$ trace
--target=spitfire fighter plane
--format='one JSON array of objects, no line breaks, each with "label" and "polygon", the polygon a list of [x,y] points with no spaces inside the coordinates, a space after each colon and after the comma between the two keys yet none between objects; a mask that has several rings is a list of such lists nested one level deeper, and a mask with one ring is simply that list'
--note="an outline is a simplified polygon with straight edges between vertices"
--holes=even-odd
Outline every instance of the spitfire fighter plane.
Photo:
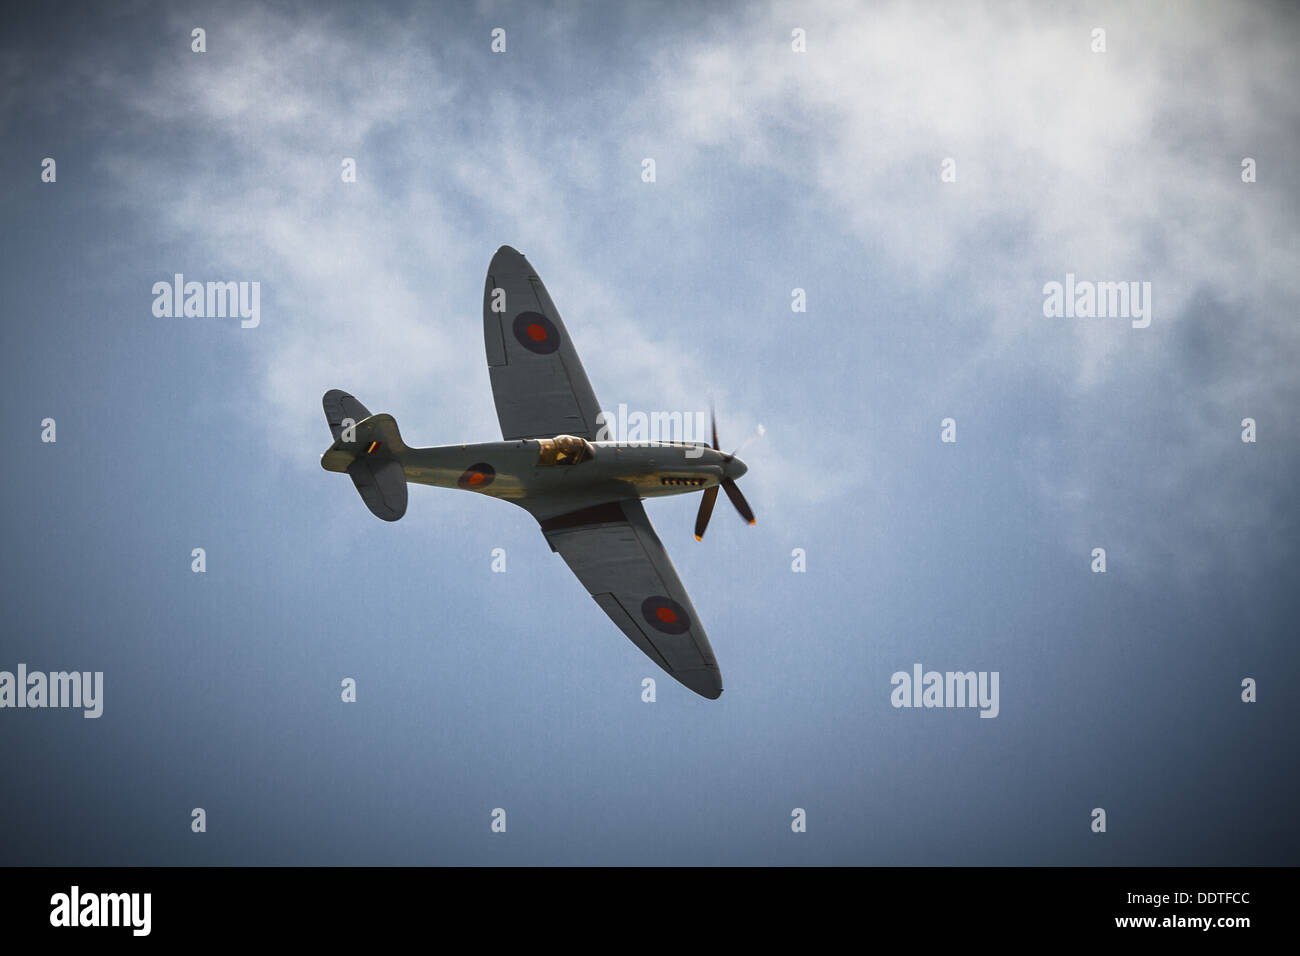
[{"label": "spitfire fighter plane", "polygon": [[748,471],[743,461],[720,450],[714,424],[711,447],[700,442],[658,442],[629,445],[603,440],[599,406],[570,336],[543,283],[522,254],[504,245],[491,260],[485,285],[483,319],[487,361],[503,441],[424,448],[407,447],[391,414],[372,415],[355,397],[337,389],[325,393],[322,406],[335,441],[320,459],[323,469],[348,474],[370,511],[385,521],[398,521],[407,509],[407,482],[464,490],[510,501],[533,515],[553,551],[559,553],[599,606],[642,652],[679,682],[703,697],[717,700],[723,689],[720,671],[700,619],[641,503],[641,498],[703,492],[695,527],[696,540],[703,538],[720,486],[742,517],[752,525],[755,515],[734,482]]}]

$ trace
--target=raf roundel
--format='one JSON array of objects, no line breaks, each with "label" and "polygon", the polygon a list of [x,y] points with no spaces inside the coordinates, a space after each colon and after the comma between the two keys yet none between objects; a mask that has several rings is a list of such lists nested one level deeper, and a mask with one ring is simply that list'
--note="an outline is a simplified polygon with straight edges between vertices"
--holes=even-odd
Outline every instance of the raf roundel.
[{"label": "raf roundel", "polygon": [[488,463],[480,462],[469,467],[458,480],[458,486],[463,489],[472,490],[482,490],[494,480],[496,474],[494,468]]},{"label": "raf roundel", "polygon": [[513,320],[513,335],[523,347],[533,353],[546,355],[555,352],[561,344],[559,331],[551,320],[538,312],[522,312]]},{"label": "raf roundel", "polygon": [[644,601],[641,608],[643,618],[655,629],[668,634],[683,634],[690,630],[691,624],[689,615],[679,603],[663,596],[652,596]]}]

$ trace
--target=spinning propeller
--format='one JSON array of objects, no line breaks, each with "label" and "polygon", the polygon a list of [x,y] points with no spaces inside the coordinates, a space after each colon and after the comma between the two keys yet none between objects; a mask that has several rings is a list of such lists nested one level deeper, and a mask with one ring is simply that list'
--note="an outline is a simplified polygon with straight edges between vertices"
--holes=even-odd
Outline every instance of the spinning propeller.
[{"label": "spinning propeller", "polygon": [[[724,456],[724,473],[720,485],[739,514],[748,524],[753,525],[756,520],[752,510],[731,476],[727,472],[727,467],[735,458],[735,452]],[[701,541],[708,525],[718,494],[718,484],[705,488],[697,515],[694,534],[697,541]],[[716,417],[711,410],[712,426],[712,448],[720,452],[716,426]]]}]

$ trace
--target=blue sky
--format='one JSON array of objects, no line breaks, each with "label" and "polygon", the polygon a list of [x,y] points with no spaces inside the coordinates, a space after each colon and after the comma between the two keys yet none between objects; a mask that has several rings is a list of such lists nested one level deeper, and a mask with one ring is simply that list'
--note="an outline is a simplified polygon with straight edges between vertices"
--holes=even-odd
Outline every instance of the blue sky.
[{"label": "blue sky", "polygon": [[[0,710],[0,861],[19,863],[673,863],[1062,864],[1296,863],[1296,805],[1297,313],[1297,17],[1286,5],[1028,5],[600,5],[133,5],[19,12],[0,43],[5,395],[12,421],[0,668],[103,670],[105,714]],[[523,250],[547,284],[606,409],[717,410],[724,444],[745,441],[753,529],[720,507],[704,543],[693,542],[694,496],[647,506],[709,631],[727,692],[710,703],[661,678],[657,703],[640,701],[640,679],[661,676],[601,614],[525,514],[493,500],[418,486],[400,523],[373,519],[346,480],[318,467],[329,440],[319,396],[335,386],[396,417],[408,442],[427,445],[499,438],[480,337],[483,275],[498,245]],[[890,707],[891,673],[925,668],[1000,672],[1000,715]],[[261,322],[153,317],[151,287],[174,275],[261,282]],[[1043,317],[1043,285],[1077,277],[1153,284],[1153,322]],[[208,833],[190,833],[191,808],[208,810]],[[489,832],[492,808],[507,809],[507,834]],[[1242,678],[1258,680],[1258,703],[1240,702]],[[357,703],[339,701],[342,678],[358,680]],[[1107,833],[1089,831],[1092,808],[1107,809]],[[1107,549],[1106,574],[1089,571],[1094,546]],[[193,547],[206,548],[207,573],[190,573]],[[807,833],[790,832],[793,807],[807,809]],[[340,181],[343,157],[357,160],[358,182]],[[40,442],[43,418],[57,420],[57,443]],[[490,52],[492,28],[506,29],[506,53]],[[191,52],[192,28],[206,29],[207,53]],[[1244,417],[1257,420],[1258,442],[1240,441]],[[57,159],[57,182],[40,182],[45,156]],[[507,549],[508,573],[490,572],[496,547]],[[957,420],[956,444],[939,441],[945,417]]]}]

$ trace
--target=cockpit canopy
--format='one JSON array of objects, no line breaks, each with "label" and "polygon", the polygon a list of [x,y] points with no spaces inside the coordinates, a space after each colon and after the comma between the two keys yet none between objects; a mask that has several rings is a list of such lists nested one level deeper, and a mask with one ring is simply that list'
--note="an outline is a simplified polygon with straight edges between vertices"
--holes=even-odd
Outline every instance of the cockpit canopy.
[{"label": "cockpit canopy", "polygon": [[538,466],[575,465],[594,458],[596,452],[589,441],[578,437],[567,435],[559,435],[552,439],[538,439],[539,449]]}]

